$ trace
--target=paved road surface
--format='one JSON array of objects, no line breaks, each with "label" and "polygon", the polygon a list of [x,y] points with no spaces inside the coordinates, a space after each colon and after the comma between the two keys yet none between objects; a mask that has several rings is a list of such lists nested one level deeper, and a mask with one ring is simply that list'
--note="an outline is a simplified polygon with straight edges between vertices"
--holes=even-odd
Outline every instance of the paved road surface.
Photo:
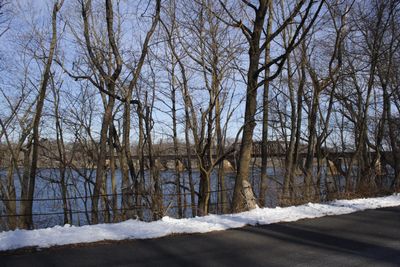
[{"label": "paved road surface", "polygon": [[28,253],[20,251],[11,255],[0,254],[0,266],[244,266],[392,266],[400,266],[400,207],[376,209],[346,215],[326,217],[290,223],[284,223],[254,227],[249,227],[221,232],[215,232],[207,234],[181,235],[149,240],[137,240],[114,243],[72,247],[61,247]]}]

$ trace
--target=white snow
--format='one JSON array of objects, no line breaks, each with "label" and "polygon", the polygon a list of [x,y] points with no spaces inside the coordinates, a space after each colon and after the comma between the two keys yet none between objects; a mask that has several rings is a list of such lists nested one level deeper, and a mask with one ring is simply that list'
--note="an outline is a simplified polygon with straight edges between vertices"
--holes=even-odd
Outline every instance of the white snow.
[{"label": "white snow", "polygon": [[128,220],[120,223],[91,225],[78,227],[68,225],[36,230],[19,230],[0,232],[0,251],[8,250],[26,247],[35,247],[44,248],[59,245],[93,242],[107,240],[139,239],[154,238],[179,233],[202,233],[242,227],[246,225],[262,225],[280,222],[288,222],[308,218],[315,218],[330,215],[335,215],[346,214],[362,210],[396,206],[400,206],[400,194],[395,194],[390,196],[374,198],[347,200],[337,200],[327,203],[321,204],[309,203],[304,205],[281,208],[259,208],[246,212],[236,214],[222,215],[210,215],[202,217],[183,219],[174,219],[169,217],[165,217],[158,221],[150,222],[144,222],[136,220]]}]

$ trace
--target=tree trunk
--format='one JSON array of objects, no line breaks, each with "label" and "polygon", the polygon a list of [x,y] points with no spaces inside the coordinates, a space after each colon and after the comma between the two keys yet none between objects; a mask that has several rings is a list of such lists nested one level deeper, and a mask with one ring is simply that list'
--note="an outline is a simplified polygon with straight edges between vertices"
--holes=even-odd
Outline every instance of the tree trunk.
[{"label": "tree trunk", "polygon": [[[265,204],[266,197],[267,183],[268,175],[267,177],[268,159],[268,131],[269,109],[269,92],[270,82],[267,80],[270,75],[270,69],[268,66],[265,70],[265,80],[263,94],[263,114],[262,133],[262,137],[261,160],[262,158],[261,167],[261,175],[259,199],[259,204],[263,207]],[[268,17],[266,34],[266,38],[270,38],[272,30],[273,14],[273,2],[274,1],[270,0],[268,4]],[[265,49],[265,65],[269,64],[271,58],[270,55],[270,43],[268,43]]]},{"label": "tree trunk", "polygon": [[57,14],[60,8],[61,8],[62,2],[60,4],[56,2],[53,7],[52,16],[52,37],[49,49],[49,53],[48,57],[43,74],[39,91],[39,95],[38,100],[36,107],[32,130],[33,130],[32,149],[32,157],[29,176],[28,191],[27,196],[29,200],[23,212],[25,215],[23,224],[25,228],[33,229],[33,223],[32,212],[35,186],[37,169],[39,148],[39,136],[40,134],[39,129],[42,112],[46,95],[47,87],[51,74],[51,67],[55,51],[57,40]]},{"label": "tree trunk", "polygon": [[260,60],[260,40],[266,13],[266,1],[260,1],[260,6],[256,13],[253,30],[251,37],[249,52],[249,64],[247,76],[246,101],[245,106],[245,113],[243,131],[239,155],[238,169],[235,183],[232,212],[239,212],[256,208],[256,200],[249,181],[249,170],[252,153],[253,136],[253,132],[256,125],[255,117],[257,102],[258,74],[258,68]]}]

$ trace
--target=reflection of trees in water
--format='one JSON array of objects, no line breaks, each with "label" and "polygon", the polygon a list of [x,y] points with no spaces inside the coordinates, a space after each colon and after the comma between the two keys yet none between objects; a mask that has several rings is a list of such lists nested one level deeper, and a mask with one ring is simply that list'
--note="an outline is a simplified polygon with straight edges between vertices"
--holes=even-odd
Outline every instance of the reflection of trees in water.
[{"label": "reflection of trees in water", "polygon": [[[33,218],[35,227],[40,228],[50,227],[56,225],[62,225],[64,220],[63,201],[60,191],[59,173],[58,169],[40,169],[37,179],[37,186],[33,208]],[[78,172],[72,172],[66,177],[68,190],[67,197],[69,211],[70,223],[74,225],[83,225],[90,224],[91,210],[90,192],[93,192],[93,187],[84,183],[84,178],[79,176]],[[178,217],[179,207],[184,209],[183,217],[192,217],[190,190],[187,177],[188,172],[182,172],[181,176],[186,183],[181,185],[181,200],[186,203],[186,207],[179,206],[175,188],[174,171],[160,171],[162,181],[164,216]],[[321,182],[314,181],[315,201],[327,201],[340,197],[351,197],[346,191],[346,178],[338,174],[332,175],[325,167],[326,171],[321,177]],[[289,202],[282,200],[284,173],[284,168],[268,168],[268,179],[266,197],[264,207],[275,207]],[[209,209],[211,214],[221,214],[223,204],[231,205],[235,177],[234,173],[226,174],[226,186],[228,203],[221,203],[218,196],[217,171],[213,171],[211,178],[213,182],[211,188]],[[298,174],[295,178],[293,188],[295,199],[291,204],[299,204],[304,203],[304,176]],[[127,207],[132,210],[141,209],[142,219],[146,221],[152,221],[151,197],[143,196],[145,203],[140,207]],[[388,174],[379,178],[379,187],[381,192],[389,192],[394,180],[393,169]],[[260,168],[255,167],[250,178],[255,195],[260,195]],[[117,194],[118,207],[115,214],[111,208],[107,216],[116,217],[114,222],[121,221],[119,214],[123,212],[121,204],[122,194],[119,190]],[[110,205],[113,196],[110,185],[111,181],[107,179],[109,184],[106,196]],[[121,186],[121,170],[117,169],[117,187]],[[195,180],[196,188],[198,188],[199,171],[194,171],[193,176]],[[1,218],[1,230],[8,230],[5,218]],[[354,196],[368,195],[376,192],[360,192]],[[357,176],[352,176],[353,184],[357,184]],[[197,205],[198,195],[197,191],[194,205]],[[105,217],[101,215],[100,221],[105,222]],[[96,175],[91,171],[92,180]],[[101,214],[109,210],[99,210]],[[17,196],[20,190],[17,186]],[[353,171],[357,173],[356,166]],[[150,187],[149,183],[144,187]],[[150,175],[146,171],[146,176]]]}]

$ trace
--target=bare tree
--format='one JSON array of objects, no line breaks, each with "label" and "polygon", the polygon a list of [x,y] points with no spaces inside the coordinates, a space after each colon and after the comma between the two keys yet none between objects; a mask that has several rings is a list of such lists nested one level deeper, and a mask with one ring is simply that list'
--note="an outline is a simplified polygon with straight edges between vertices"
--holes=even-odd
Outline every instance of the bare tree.
[{"label": "bare tree", "polygon": [[32,158],[30,166],[29,175],[28,193],[27,195],[29,200],[23,210],[25,220],[23,224],[24,228],[33,228],[32,211],[36,177],[38,159],[39,137],[39,127],[47,89],[51,74],[51,66],[52,64],[57,42],[57,14],[63,4],[63,0],[59,2],[55,2],[53,6],[52,15],[52,37],[47,58],[42,76],[39,92],[38,100],[36,106],[32,129],[33,133],[32,136]]},{"label": "bare tree", "polygon": [[[250,9],[252,13],[252,27],[246,26],[242,19],[236,17],[223,1],[219,1],[221,5],[229,16],[230,21],[225,22],[232,26],[239,28],[245,36],[248,42],[249,50],[249,59],[247,75],[246,99],[243,132],[238,163],[238,169],[233,200],[233,211],[237,212],[250,209],[255,208],[256,202],[250,183],[248,181],[253,139],[253,134],[256,124],[255,120],[257,91],[258,87],[263,86],[265,82],[274,80],[280,73],[288,55],[294,50],[306,35],[318,16],[324,1],[320,1],[313,15],[311,15],[315,1],[309,1],[306,5],[306,1],[297,1],[294,5],[288,17],[284,19],[283,23],[276,28],[274,32],[270,33],[269,37],[262,41],[262,36],[266,17],[269,5],[267,0],[260,0],[257,6],[247,1],[242,1],[247,9]],[[278,56],[263,64],[261,68],[259,67],[261,55],[272,41],[276,39],[279,34],[301,13],[301,17],[297,27],[288,47]],[[274,65],[277,66],[276,70],[268,77],[259,82],[258,79],[261,72]],[[306,25],[306,21],[311,16],[311,20]],[[304,27],[306,29],[301,31]]]}]

